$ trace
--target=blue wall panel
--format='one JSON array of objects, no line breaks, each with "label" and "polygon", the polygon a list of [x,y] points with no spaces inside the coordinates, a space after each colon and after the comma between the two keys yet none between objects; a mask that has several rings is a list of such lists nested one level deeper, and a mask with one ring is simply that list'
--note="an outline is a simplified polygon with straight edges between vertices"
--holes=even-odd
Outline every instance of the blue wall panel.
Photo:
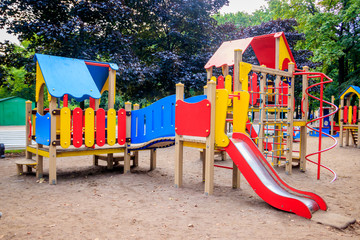
[{"label": "blue wall panel", "polygon": [[154,139],[164,137],[175,136],[175,102],[176,98],[175,95],[171,95],[160,100],[145,108],[138,110],[132,111],[131,120],[131,143],[140,143],[147,142]]},{"label": "blue wall panel", "polygon": [[42,116],[38,113],[36,113],[36,135],[35,133],[36,138],[36,142],[39,144],[41,144],[49,146],[50,144],[50,123],[51,117],[50,113],[48,113],[43,116]]}]

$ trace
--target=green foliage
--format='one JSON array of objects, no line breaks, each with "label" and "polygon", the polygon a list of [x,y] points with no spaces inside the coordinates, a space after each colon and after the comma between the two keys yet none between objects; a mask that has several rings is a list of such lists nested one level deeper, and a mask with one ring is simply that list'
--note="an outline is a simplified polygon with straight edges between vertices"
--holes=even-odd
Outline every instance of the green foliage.
[{"label": "green foliage", "polygon": [[[228,0],[148,0],[144,1],[120,0],[90,0],[86,1],[64,0],[9,0],[0,2],[0,28],[7,27],[9,33],[16,34],[20,40],[27,40],[31,42],[25,50],[32,52],[84,59],[111,61],[117,63],[119,67],[117,75],[117,88],[126,99],[131,101],[145,99],[150,101],[175,93],[175,83],[182,82],[186,84],[187,90],[197,92],[202,90],[202,86],[206,81],[206,74],[203,68],[211,53],[210,49],[222,40],[216,35],[210,38],[217,23],[211,16],[217,12]],[[34,77],[29,73],[34,73],[35,67],[31,57],[18,56],[14,57],[12,44],[2,45],[1,52],[7,59],[0,59],[0,65],[8,67],[17,64],[26,70],[25,83],[34,84]],[[6,85],[10,74],[7,68],[1,69],[0,86]]]},{"label": "green foliage", "polygon": [[28,51],[27,48],[30,44],[29,41],[23,41],[20,46],[11,45],[7,42],[0,45],[2,50],[7,47],[11,50],[0,55],[0,94],[0,98],[3,98],[12,96],[16,96],[33,101],[34,99],[35,86],[31,85],[25,79],[32,73],[28,73],[22,63],[23,59],[26,59],[31,57],[33,53]]},{"label": "green foliage", "polygon": [[343,90],[352,83],[356,83],[360,72],[360,60],[359,56],[360,52],[360,2],[357,0],[324,0],[320,1],[308,0],[304,1],[300,0],[293,0],[289,1],[283,0],[269,0],[269,10],[273,18],[295,18],[299,23],[297,30],[305,35],[306,41],[299,43],[298,47],[308,49],[314,51],[314,56],[310,59],[323,63],[318,69],[333,78],[337,83],[330,86],[329,94],[334,92]]},{"label": "green foliage", "polygon": [[231,13],[221,14],[219,13],[215,15],[213,15],[214,19],[221,25],[228,23],[230,23],[234,24],[236,28],[244,28],[252,26],[260,25],[261,23],[269,21],[273,19],[270,16],[268,9],[262,7],[261,9],[257,10],[251,14],[244,12]]}]

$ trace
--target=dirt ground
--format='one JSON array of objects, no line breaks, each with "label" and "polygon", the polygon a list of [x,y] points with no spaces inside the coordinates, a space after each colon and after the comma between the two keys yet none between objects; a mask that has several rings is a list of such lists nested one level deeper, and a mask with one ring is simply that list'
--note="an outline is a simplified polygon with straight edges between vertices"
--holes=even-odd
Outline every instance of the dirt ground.
[{"label": "dirt ground", "polygon": [[[360,150],[352,147],[336,148],[329,152],[323,154],[322,163],[336,171],[338,179],[331,184],[332,174],[325,170],[321,170],[321,179],[316,181],[316,166],[308,162],[306,173],[300,173],[298,168],[293,168],[293,175],[285,175],[283,167],[277,167],[276,171],[291,186],[316,193],[324,198],[328,205],[329,211],[357,219],[356,223],[344,230],[340,230],[285,212],[273,208],[259,198],[242,176],[241,189],[231,189],[231,170],[215,168],[215,185],[214,196],[204,196],[204,186],[201,180],[202,166],[197,149],[185,148],[184,157],[184,187],[179,189],[174,187],[174,147],[157,150],[157,169],[149,172],[149,151],[140,152],[140,165],[129,174],[123,175],[121,165],[110,171],[106,169],[104,161],[102,166],[93,166],[91,157],[60,158],[57,163],[58,169],[58,184],[54,186],[47,183],[37,183],[34,174],[16,175],[15,157],[0,159],[0,211],[3,215],[0,219],[0,239],[217,239],[360,239]],[[309,152],[317,148],[317,138],[310,138],[308,144]],[[216,160],[217,164],[231,166],[232,162],[229,158],[225,161]],[[48,174],[48,161],[45,160],[44,172]],[[325,138],[323,146],[330,146],[330,140]]]}]

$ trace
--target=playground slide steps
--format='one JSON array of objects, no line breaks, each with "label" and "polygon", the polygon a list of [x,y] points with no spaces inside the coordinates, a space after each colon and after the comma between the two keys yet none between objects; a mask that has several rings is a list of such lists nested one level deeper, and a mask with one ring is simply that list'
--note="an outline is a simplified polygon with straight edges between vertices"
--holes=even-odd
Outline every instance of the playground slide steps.
[{"label": "playground slide steps", "polygon": [[291,187],[284,182],[276,173],[250,138],[244,134],[240,133],[235,133],[229,144],[225,149],[231,158],[237,166],[256,193],[267,203],[274,207],[284,211],[292,212],[298,215],[309,219],[312,217],[312,213],[320,209],[325,211],[327,210],[327,206],[324,200],[314,193],[301,191]]}]

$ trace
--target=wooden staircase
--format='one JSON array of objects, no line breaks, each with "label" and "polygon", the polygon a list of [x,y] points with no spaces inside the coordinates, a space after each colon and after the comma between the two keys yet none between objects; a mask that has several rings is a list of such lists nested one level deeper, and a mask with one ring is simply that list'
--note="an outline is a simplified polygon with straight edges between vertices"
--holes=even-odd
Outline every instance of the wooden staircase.
[{"label": "wooden staircase", "polygon": [[357,145],[358,141],[358,131],[354,129],[350,129],[350,131],[353,141],[354,145]]}]

